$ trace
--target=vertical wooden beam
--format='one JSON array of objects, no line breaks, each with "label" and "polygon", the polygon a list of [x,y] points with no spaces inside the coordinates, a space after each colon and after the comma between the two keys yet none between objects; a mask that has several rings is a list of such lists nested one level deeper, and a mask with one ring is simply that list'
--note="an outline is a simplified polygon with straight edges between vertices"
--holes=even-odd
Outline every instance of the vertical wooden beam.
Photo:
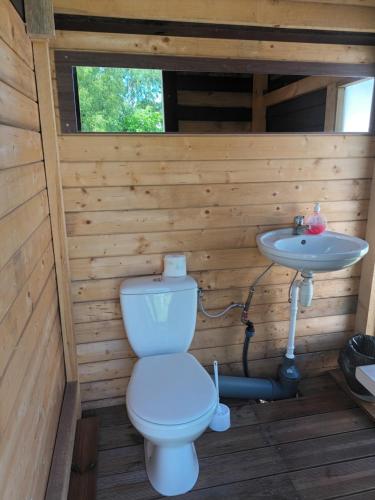
[{"label": "vertical wooden beam", "polygon": [[164,118],[165,132],[178,132],[178,103],[177,99],[176,76],[176,72],[166,71],[162,71],[163,81],[163,91],[164,113]]},{"label": "vertical wooden beam", "polygon": [[68,257],[65,218],[62,193],[62,186],[59,165],[59,158],[52,86],[49,53],[49,43],[47,39],[33,40],[34,60],[40,116],[41,131],[49,202],[56,270],[62,332],[65,359],[66,377],[68,382],[77,380],[78,375],[75,340],[73,331],[72,306],[70,287],[70,270]]},{"label": "vertical wooden beam", "polygon": [[39,38],[49,38],[55,35],[54,14],[52,0],[24,0],[25,10],[25,14],[27,31],[30,36],[36,35]]},{"label": "vertical wooden beam", "polygon": [[79,386],[78,382],[68,382],[66,385],[55,443],[49,477],[45,496],[45,500],[66,500],[68,495],[71,468],[77,421],[77,412],[80,405],[79,396]]},{"label": "vertical wooden beam", "polygon": [[253,83],[252,106],[252,131],[260,133],[266,131],[266,108],[264,100],[264,94],[267,89],[268,83],[268,75],[258,74],[253,74]]},{"label": "vertical wooden beam", "polygon": [[369,244],[369,251],[367,255],[363,260],[361,274],[358,298],[358,302],[355,327],[357,332],[362,332],[368,335],[375,335],[375,177],[374,173],[375,169],[375,161],[374,166],[372,183],[370,195],[370,202],[368,212],[366,239]]},{"label": "vertical wooden beam", "polygon": [[324,132],[335,132],[336,116],[337,105],[338,93],[338,87],[337,83],[332,83],[327,86],[326,99],[325,113]]}]

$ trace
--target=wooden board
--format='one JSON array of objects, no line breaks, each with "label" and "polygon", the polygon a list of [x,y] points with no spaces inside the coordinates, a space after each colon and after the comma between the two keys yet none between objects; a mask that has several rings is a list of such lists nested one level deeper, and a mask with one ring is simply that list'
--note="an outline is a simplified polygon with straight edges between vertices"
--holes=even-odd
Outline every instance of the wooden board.
[{"label": "wooden board", "polygon": [[80,404],[79,397],[79,388],[77,382],[67,382],[65,389],[61,412],[54,450],[45,498],[47,500],[67,499],[69,488],[70,474],[72,461],[78,409]]},{"label": "wooden board", "polygon": [[1,339],[0,356],[0,400],[7,403],[0,405],[1,453],[0,482],[1,496],[8,499],[32,498],[37,499],[44,498],[56,435],[65,383],[65,374],[54,265],[48,197],[46,187],[43,149],[39,129],[39,108],[37,102],[32,46],[23,22],[9,0],[2,0],[0,5],[0,236],[2,249],[0,261],[0,335]]},{"label": "wooden board", "polygon": [[370,203],[368,213],[368,222],[366,232],[366,240],[369,244],[369,251],[363,262],[363,272],[360,285],[359,294],[359,302],[356,320],[356,330],[364,333],[368,335],[375,335],[375,247],[375,187],[375,176],[373,176],[372,184],[370,193]]},{"label": "wooden board", "polygon": [[91,500],[96,498],[97,454],[98,441],[99,421],[97,417],[81,418],[77,423],[77,428],[72,463],[72,469],[69,488],[68,500]]},{"label": "wooden board", "polygon": [[84,136],[71,134],[59,137],[61,159],[66,162],[89,161],[139,161],[214,160],[233,159],[237,160],[307,158],[344,158],[373,157],[375,153],[375,139],[364,135],[334,135],[320,134],[308,135],[304,134],[284,135],[244,135],[226,136],[172,135],[160,136],[151,134],[147,136],[139,134],[126,136],[85,134]]},{"label": "wooden board", "polygon": [[197,65],[200,58],[221,59],[226,58],[251,61],[300,62],[361,65],[374,64],[375,54],[374,48],[369,46],[354,45],[322,44],[287,42],[250,40],[235,40],[203,38],[173,37],[168,37],[153,35],[139,35],[68,31],[57,31],[55,39],[52,43],[53,48],[61,50],[68,50],[147,55],[152,54],[156,56],[191,57],[198,58]]},{"label": "wooden board", "polygon": [[[328,218],[332,230],[360,236],[364,235],[373,166],[373,141],[370,137],[330,135],[214,136],[201,137],[193,135],[171,136],[85,136],[60,136],[66,216],[72,281],[72,290],[75,330],[78,342],[79,371],[85,408],[122,402],[135,359],[124,330],[118,297],[120,283],[125,277],[161,273],[163,253],[184,252],[188,259],[188,270],[205,290],[204,302],[210,310],[220,310],[229,303],[245,300],[248,285],[265,269],[266,262],[256,248],[255,237],[259,232],[290,223],[296,213],[309,213],[314,198],[322,199],[322,210]],[[298,361],[304,374],[317,374],[336,366],[338,350],[345,342],[353,328],[360,268],[316,277],[313,308],[301,310],[297,338]],[[259,287],[253,301],[251,313],[258,335],[254,341],[250,355],[252,374],[262,376],[275,375],[283,353],[289,320],[288,288],[293,272],[276,266]],[[199,315],[192,351],[204,366],[210,367],[214,358],[220,359],[224,374],[242,374],[241,357],[243,329],[236,311],[222,318],[211,321]],[[152,147],[152,157],[146,156]]]},{"label": "wooden board", "polygon": [[73,332],[71,299],[70,294],[70,272],[67,251],[65,217],[62,198],[57,137],[51,79],[48,40],[34,40],[33,45],[35,64],[35,72],[38,90],[41,125],[41,133],[43,145],[47,187],[49,196],[52,234],[55,258],[59,302],[65,360],[66,374],[67,381],[77,381],[77,367],[74,336]]},{"label": "wooden board", "polygon": [[0,57],[3,62],[0,67],[0,80],[14,88],[26,96],[35,101],[37,100],[34,74],[32,69],[0,38]]},{"label": "wooden board", "polygon": [[374,31],[374,10],[369,7],[346,5],[340,4],[340,9],[335,5],[323,3],[318,4],[306,2],[285,1],[281,4],[275,3],[270,0],[238,0],[230,5],[224,0],[219,0],[213,10],[210,1],[191,0],[182,6],[177,0],[166,2],[157,6],[148,0],[144,0],[129,5],[119,0],[112,2],[111,10],[106,9],[99,0],[67,0],[54,0],[55,11],[70,14],[97,16],[106,16],[133,19],[162,19],[166,20],[232,24],[258,26],[272,26],[294,28],[323,29],[332,29],[352,31]]}]

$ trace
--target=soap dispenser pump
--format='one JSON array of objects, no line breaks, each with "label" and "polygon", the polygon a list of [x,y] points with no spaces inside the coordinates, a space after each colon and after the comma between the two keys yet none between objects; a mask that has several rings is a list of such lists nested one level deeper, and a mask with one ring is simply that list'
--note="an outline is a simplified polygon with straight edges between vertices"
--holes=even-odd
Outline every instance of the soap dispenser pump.
[{"label": "soap dispenser pump", "polygon": [[327,227],[327,221],[325,217],[320,210],[320,203],[316,203],[314,207],[314,212],[310,215],[305,218],[305,223],[308,227],[306,233],[315,235],[323,233]]}]

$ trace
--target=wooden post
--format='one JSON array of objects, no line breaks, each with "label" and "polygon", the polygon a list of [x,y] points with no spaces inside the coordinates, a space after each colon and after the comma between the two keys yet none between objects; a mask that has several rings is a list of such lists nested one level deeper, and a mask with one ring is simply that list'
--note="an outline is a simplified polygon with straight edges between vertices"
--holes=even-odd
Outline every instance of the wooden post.
[{"label": "wooden post", "polygon": [[268,75],[254,74],[253,77],[253,83],[252,106],[252,132],[266,132],[266,108],[264,100],[264,93],[267,89],[268,79]]},{"label": "wooden post", "polygon": [[332,83],[327,86],[326,99],[325,113],[324,132],[335,132],[336,116],[337,105],[338,93],[338,87],[337,83]]},{"label": "wooden post", "polygon": [[47,39],[33,40],[34,59],[40,115],[41,132],[46,174],[47,187],[49,202],[56,270],[62,332],[65,359],[66,377],[68,382],[77,380],[78,374],[76,355],[76,347],[73,329],[72,310],[72,304],[70,290],[70,272],[67,245],[65,218],[62,193],[62,187],[59,166],[59,158],[52,86],[49,53],[49,43]]},{"label": "wooden post", "polygon": [[50,0],[25,0],[25,13],[27,32],[31,37],[35,35],[39,38],[49,38],[55,35],[53,2]]},{"label": "wooden post", "polygon": [[357,332],[361,332],[370,335],[375,335],[375,177],[374,173],[375,169],[375,163],[373,175],[370,197],[370,202],[368,212],[366,239],[369,244],[369,252],[363,261],[362,266],[359,290],[357,311],[355,327]]}]

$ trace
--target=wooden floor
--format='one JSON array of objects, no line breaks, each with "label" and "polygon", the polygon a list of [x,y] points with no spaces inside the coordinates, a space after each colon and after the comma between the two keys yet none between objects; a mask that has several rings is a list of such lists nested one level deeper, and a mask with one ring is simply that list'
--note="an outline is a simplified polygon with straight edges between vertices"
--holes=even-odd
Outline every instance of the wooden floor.
[{"label": "wooden floor", "polygon": [[[297,399],[261,404],[245,401],[232,401],[232,429],[223,433],[206,432],[196,443],[200,464],[200,475],[194,490],[180,497],[186,499],[289,499],[318,500],[322,499],[375,500],[375,437],[374,424],[336,384],[330,375],[301,382],[301,396]],[[144,467],[142,438],[129,422],[124,405],[89,412],[100,417],[100,436],[97,493],[98,500],[150,499],[160,497],[148,483]]]}]

